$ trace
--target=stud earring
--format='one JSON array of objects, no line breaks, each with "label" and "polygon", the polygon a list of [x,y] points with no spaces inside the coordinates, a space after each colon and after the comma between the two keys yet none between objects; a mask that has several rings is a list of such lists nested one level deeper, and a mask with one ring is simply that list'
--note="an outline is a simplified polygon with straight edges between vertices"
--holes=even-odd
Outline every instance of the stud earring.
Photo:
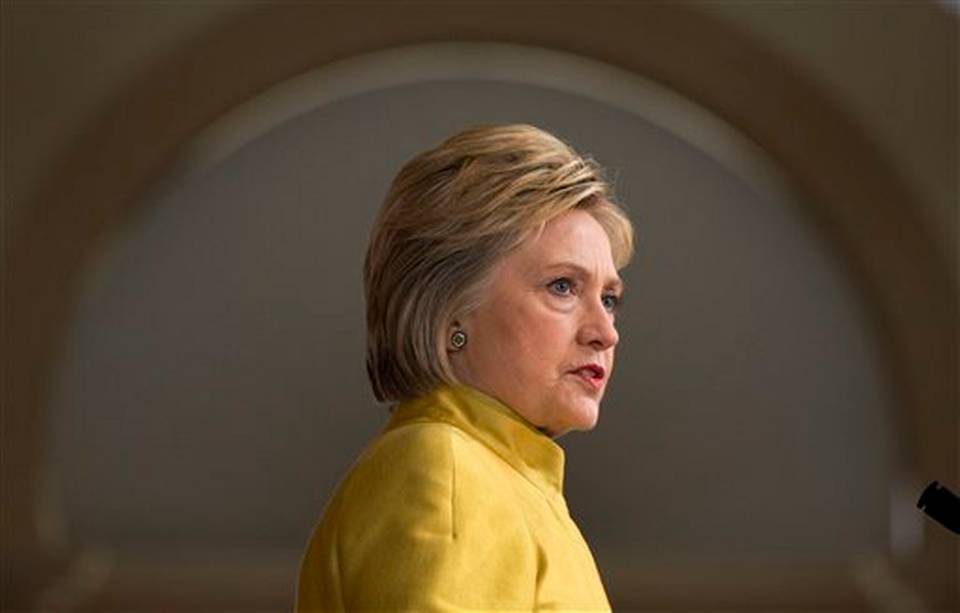
[{"label": "stud earring", "polygon": [[460,351],[466,344],[468,339],[466,333],[462,330],[457,330],[451,335],[450,339],[455,351]]}]

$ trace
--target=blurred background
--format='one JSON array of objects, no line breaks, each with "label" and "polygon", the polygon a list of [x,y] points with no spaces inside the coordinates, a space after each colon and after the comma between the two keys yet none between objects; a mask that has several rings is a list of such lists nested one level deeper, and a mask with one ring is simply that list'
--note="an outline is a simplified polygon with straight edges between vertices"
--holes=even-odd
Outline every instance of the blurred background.
[{"label": "blurred background", "polygon": [[957,393],[958,6],[940,2],[411,3],[27,2],[2,3],[3,401],[2,599],[5,611],[285,611],[291,609],[300,554],[334,487],[389,416],[366,383],[361,269],[369,228],[394,175],[408,158],[474,123],[529,123],[548,130],[603,165],[638,233],[637,256],[622,274],[628,285],[617,364],[596,430],[565,435],[567,503],[594,553],[615,611],[957,611],[960,540],[914,507],[922,489],[934,479],[959,492]]}]

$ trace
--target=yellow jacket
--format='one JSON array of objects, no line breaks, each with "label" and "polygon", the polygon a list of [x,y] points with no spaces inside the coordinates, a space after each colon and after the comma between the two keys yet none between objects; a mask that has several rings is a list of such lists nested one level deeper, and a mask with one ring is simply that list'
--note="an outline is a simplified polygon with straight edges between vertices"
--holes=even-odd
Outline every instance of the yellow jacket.
[{"label": "yellow jacket", "polygon": [[368,445],[337,488],[312,533],[301,563],[295,611],[360,611],[540,610],[610,611],[610,607],[591,552],[569,513],[562,492],[564,451],[555,441],[503,404],[473,388],[443,386],[420,398],[396,405],[384,430]]}]

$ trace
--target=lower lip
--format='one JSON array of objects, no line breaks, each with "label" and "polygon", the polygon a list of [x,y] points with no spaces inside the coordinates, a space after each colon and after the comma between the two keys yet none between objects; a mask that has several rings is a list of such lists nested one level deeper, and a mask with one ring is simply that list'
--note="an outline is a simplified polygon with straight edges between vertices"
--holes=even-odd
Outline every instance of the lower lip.
[{"label": "lower lip", "polygon": [[599,378],[595,378],[586,376],[574,372],[570,374],[582,382],[592,390],[600,390],[603,384],[603,380]]}]

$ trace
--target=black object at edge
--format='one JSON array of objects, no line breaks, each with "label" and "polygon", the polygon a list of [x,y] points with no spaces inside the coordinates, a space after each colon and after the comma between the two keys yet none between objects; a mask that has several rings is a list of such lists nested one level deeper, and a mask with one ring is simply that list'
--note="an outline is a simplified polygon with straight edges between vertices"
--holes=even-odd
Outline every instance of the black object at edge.
[{"label": "black object at edge", "polygon": [[917,507],[923,510],[927,515],[955,533],[960,534],[960,499],[948,489],[934,480],[924,490],[917,503]]}]

